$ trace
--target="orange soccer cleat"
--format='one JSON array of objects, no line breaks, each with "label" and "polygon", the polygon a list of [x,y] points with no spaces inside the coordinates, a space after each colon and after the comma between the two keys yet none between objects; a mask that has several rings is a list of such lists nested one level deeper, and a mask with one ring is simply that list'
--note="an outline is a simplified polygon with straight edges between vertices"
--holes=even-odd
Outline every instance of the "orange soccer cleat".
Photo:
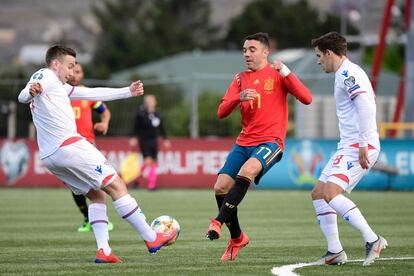
[{"label": "orange soccer cleat", "polygon": [[173,229],[165,233],[156,233],[157,235],[155,241],[151,242],[145,241],[145,243],[150,253],[154,254],[164,246],[168,246],[169,244],[173,243],[173,241],[176,237],[177,233],[176,229]]},{"label": "orange soccer cleat", "polygon": [[206,237],[210,239],[210,240],[214,240],[220,238],[221,234],[221,229],[222,225],[219,221],[215,219],[211,219],[211,222],[208,228],[206,235]]},{"label": "orange soccer cleat", "polygon": [[109,255],[105,255],[105,254],[102,248],[98,250],[95,260],[95,263],[122,263],[122,260],[117,257],[116,255],[111,252]]},{"label": "orange soccer cleat", "polygon": [[225,252],[221,258],[221,261],[225,262],[228,261],[234,261],[237,257],[239,250],[246,246],[249,242],[249,238],[243,231],[239,237],[234,239],[230,239],[229,245],[228,246]]}]

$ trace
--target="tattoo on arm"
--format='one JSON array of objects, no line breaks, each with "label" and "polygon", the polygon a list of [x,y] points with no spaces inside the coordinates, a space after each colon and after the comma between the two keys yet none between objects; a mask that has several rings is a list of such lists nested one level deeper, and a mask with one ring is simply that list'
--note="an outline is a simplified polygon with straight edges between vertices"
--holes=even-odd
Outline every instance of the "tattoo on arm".
[{"label": "tattoo on arm", "polygon": [[245,91],[241,91],[240,94],[240,98],[242,101],[246,99],[247,97],[248,91],[244,90]]}]

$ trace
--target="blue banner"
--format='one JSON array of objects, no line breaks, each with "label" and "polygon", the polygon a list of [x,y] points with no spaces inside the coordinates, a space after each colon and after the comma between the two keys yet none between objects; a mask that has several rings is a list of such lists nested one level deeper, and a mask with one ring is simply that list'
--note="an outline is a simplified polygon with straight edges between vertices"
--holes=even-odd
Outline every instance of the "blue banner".
[{"label": "blue banner", "polygon": [[[312,189],[329,159],[335,153],[337,146],[337,140],[325,140],[317,139],[313,140],[293,139],[288,139],[285,144],[283,159],[271,168],[267,174],[263,177],[259,185],[254,188],[263,189]],[[381,152],[378,161],[382,164],[397,170],[395,175],[388,174],[382,171],[372,169],[364,176],[355,189],[364,190],[414,190],[414,140],[381,140]]]}]

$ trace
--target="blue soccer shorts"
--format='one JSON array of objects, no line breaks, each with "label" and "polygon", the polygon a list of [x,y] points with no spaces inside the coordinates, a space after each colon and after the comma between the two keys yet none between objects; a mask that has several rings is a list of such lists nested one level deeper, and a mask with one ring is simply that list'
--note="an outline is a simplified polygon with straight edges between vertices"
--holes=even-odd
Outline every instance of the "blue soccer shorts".
[{"label": "blue soccer shorts", "polygon": [[240,146],[236,144],[233,146],[228,156],[224,165],[218,174],[226,174],[230,176],[234,179],[236,179],[236,177],[244,163],[250,158],[255,158],[261,162],[262,166],[262,170],[256,177],[254,181],[257,186],[262,176],[275,164],[281,160],[283,154],[282,150],[277,143],[266,142],[257,146]]}]

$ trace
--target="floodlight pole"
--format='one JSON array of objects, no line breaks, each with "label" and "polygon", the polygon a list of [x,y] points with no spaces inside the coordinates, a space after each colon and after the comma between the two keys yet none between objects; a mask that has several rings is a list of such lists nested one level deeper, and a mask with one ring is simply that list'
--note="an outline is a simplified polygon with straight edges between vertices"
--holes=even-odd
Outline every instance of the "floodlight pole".
[{"label": "floodlight pole", "polygon": [[[394,112],[393,121],[395,123],[397,123],[401,121],[401,115],[404,110],[405,101],[406,79],[406,64],[407,60],[405,60],[402,69],[399,85],[397,97],[396,107]],[[408,37],[408,31],[410,26],[411,10],[411,0],[405,0],[404,26],[404,30],[407,34]],[[390,137],[395,138],[397,133],[395,129],[390,132]],[[405,47],[406,51],[407,51],[409,47],[409,43],[407,42],[406,41]],[[407,55],[404,56],[407,58]]]},{"label": "floodlight pole", "polygon": [[406,77],[405,80],[405,122],[414,122],[414,108],[413,110],[414,102],[414,11],[414,1],[410,0],[407,4],[407,8],[410,14],[409,17],[409,22],[407,30],[407,40],[405,54]]},{"label": "floodlight pole", "polygon": [[375,50],[374,56],[374,60],[372,69],[371,74],[371,83],[374,91],[376,91],[377,85],[377,81],[381,66],[382,59],[385,46],[385,41],[391,17],[391,11],[394,1],[395,0],[388,0],[384,11],[384,15],[381,27],[380,34],[379,42]]}]

